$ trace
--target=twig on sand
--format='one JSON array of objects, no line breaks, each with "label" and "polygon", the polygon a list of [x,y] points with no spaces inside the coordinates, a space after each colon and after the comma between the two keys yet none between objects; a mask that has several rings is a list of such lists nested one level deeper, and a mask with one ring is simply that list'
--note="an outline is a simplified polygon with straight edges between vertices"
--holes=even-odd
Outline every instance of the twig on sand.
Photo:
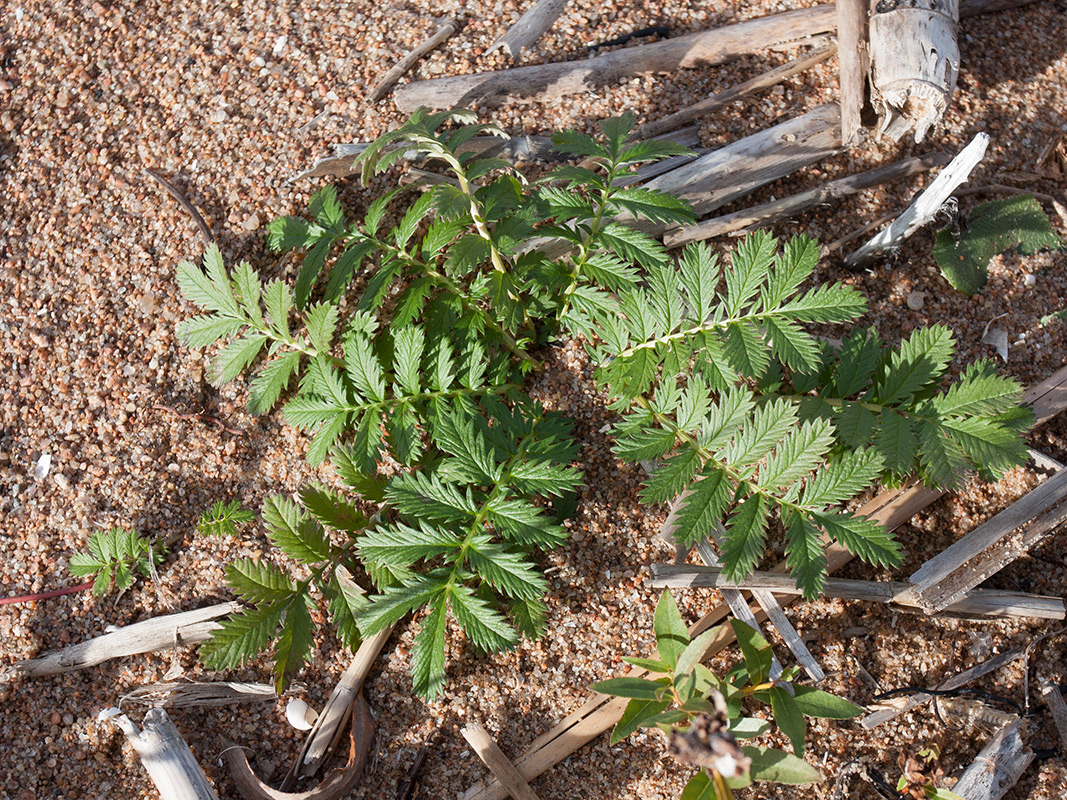
[{"label": "twig on sand", "polygon": [[168,411],[179,419],[200,421],[213,424],[227,432],[239,436],[246,432],[242,429],[229,427],[224,422],[213,416],[202,413],[196,413],[184,414],[169,406],[161,404],[156,404],[151,407],[156,410]]},{"label": "twig on sand", "polygon": [[161,185],[182,207],[193,219],[196,223],[206,244],[210,245],[215,243],[215,238],[210,228],[202,215],[198,211],[171,182],[147,167],[143,167],[143,171]]}]

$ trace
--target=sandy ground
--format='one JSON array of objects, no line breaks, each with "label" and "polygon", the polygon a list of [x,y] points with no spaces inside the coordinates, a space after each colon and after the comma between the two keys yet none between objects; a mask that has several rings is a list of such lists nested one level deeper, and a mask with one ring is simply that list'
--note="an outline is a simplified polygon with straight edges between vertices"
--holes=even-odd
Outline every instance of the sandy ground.
[{"label": "sandy ground", "polygon": [[[202,253],[203,243],[188,216],[141,169],[148,166],[171,179],[206,216],[227,258],[291,276],[294,264],[277,265],[264,248],[263,227],[272,216],[300,212],[318,183],[285,184],[332,142],[367,140],[401,120],[388,98],[372,108],[363,99],[376,78],[459,4],[266,2],[244,3],[4,3],[0,8],[0,586],[7,597],[70,586],[67,561],[98,527],[127,526],[172,546],[158,576],[119,598],[96,601],[86,593],[0,608],[0,659],[5,664],[170,610],[194,608],[229,597],[221,570],[233,557],[264,555],[267,540],[256,526],[231,542],[195,536],[195,518],[217,498],[234,498],[257,509],[268,494],[293,491],[314,475],[302,458],[307,441],[274,417],[247,416],[240,382],[217,391],[204,380],[207,356],[180,346],[174,329],[193,309],[176,290],[175,264]],[[543,559],[551,578],[549,631],[542,640],[492,658],[475,658],[453,637],[448,692],[432,706],[412,698],[406,668],[411,634],[403,624],[375,667],[366,694],[380,722],[378,759],[354,798],[387,798],[431,729],[445,728],[425,767],[421,797],[451,798],[485,773],[454,729],[467,720],[481,721],[511,756],[584,701],[588,684],[616,673],[622,655],[648,652],[655,592],[643,586],[648,564],[672,555],[655,537],[665,511],[638,505],[639,472],[612,459],[601,428],[611,419],[576,348],[562,349],[533,393],[576,419],[588,479],[567,547]],[[925,145],[871,143],[756,193],[759,202],[925,149],[957,150],[980,129],[994,142],[973,183],[1011,183],[1067,199],[1063,182],[1029,176],[1044,145],[1067,129],[1067,8],[1049,1],[965,22],[960,87],[945,126]],[[96,712],[167,673],[213,679],[184,651],[112,661],[81,673],[0,683],[0,798],[150,798],[155,792],[120,734],[95,722]],[[872,300],[869,318],[892,341],[928,320],[948,324],[960,339],[959,365],[994,352],[979,341],[994,318],[1012,340],[1007,371],[1028,384],[1055,372],[1067,359],[1067,323],[1040,324],[1040,316],[1067,306],[1067,253],[996,259],[986,291],[971,299],[952,291],[938,273],[924,232],[887,264],[848,277],[826,264],[820,276],[852,279]],[[1059,626],[926,620],[856,603],[820,601],[790,612],[829,674],[828,688],[863,703],[881,686],[934,685],[946,675]],[[589,128],[594,120],[632,107],[642,121],[657,118],[782,62],[787,53],[645,79],[553,104],[503,107],[484,114],[513,132],[539,133],[563,125]],[[795,3],[656,2],[628,4],[576,1],[529,57],[532,62],[582,58],[584,46],[657,23],[676,34],[796,7]],[[541,798],[675,798],[688,773],[665,758],[660,738],[643,734],[612,748],[602,736],[533,784]],[[831,777],[847,759],[863,758],[895,781],[897,757],[930,742],[941,745],[948,774],[970,761],[989,733],[935,716],[927,707],[869,734],[850,723],[814,726],[809,757]],[[297,749],[300,735],[284,724],[281,703],[172,713],[223,798],[236,791],[218,761],[220,735],[254,750],[259,774],[279,776]],[[935,506],[900,531],[908,553],[897,579],[1036,483],[1024,468],[998,489],[976,486]],[[780,87],[727,108],[702,124],[703,143],[712,147],[834,98],[836,62],[832,61]],[[416,70],[421,78],[500,67],[504,56],[484,52],[521,10],[510,0],[467,4],[467,27]],[[903,204],[922,178],[801,217],[779,229],[833,239]],[[1062,532],[994,578],[991,586],[1063,595],[1067,535]],[[1063,638],[1039,644],[1029,658],[1032,747],[1053,750],[1058,741],[1033,688],[1038,676],[1065,681]],[[1055,751],[1034,764],[1008,798],[1060,798],[1067,786],[1067,761]],[[319,708],[348,659],[324,636],[297,692]],[[979,682],[979,687],[1023,702],[1022,670],[1017,664]],[[1032,438],[1035,447],[1067,462],[1067,427],[1062,416]],[[830,784],[800,789],[754,788],[745,797],[829,798]],[[678,594],[684,613],[694,620],[714,603],[710,591]],[[255,662],[227,678],[268,681],[266,665]],[[371,195],[349,184],[343,195],[357,214]],[[845,576],[883,578],[890,575],[851,564]],[[33,478],[41,455],[52,457],[47,477]],[[911,309],[906,298],[918,292],[924,307]],[[207,414],[233,431],[187,414]]]}]

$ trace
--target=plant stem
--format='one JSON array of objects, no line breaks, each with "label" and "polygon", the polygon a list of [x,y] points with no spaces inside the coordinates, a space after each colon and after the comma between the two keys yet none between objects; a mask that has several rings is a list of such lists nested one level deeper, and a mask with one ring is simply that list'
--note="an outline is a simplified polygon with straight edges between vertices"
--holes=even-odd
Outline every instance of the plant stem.
[{"label": "plant stem", "polygon": [[90,581],[82,584],[61,589],[9,598],[0,598],[0,605],[15,604],[37,601],[75,593],[90,589],[94,586],[94,581]]}]

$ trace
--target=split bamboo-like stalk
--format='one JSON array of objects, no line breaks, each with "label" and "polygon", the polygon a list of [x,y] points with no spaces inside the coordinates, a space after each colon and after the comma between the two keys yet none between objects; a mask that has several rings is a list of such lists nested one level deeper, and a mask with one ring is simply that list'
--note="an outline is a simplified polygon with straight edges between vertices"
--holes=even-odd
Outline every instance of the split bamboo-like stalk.
[{"label": "split bamboo-like stalk", "polygon": [[[691,565],[653,564],[651,586],[655,588],[717,588],[721,590],[767,591],[779,594],[793,595],[802,593],[792,577],[778,573],[757,571],[741,581],[729,581],[720,570]],[[1009,591],[972,589],[945,609],[943,613],[962,616],[1005,617],[1022,617],[1063,620],[1067,614],[1063,598]],[[886,582],[828,578],[821,592],[821,596],[891,604],[904,610],[921,611],[918,601],[906,582]]]},{"label": "split bamboo-like stalk", "polygon": [[147,711],[140,729],[126,716],[113,709],[101,715],[104,719],[109,719],[123,731],[131,745],[138,754],[144,767],[159,791],[161,800],[218,800],[216,793],[200,767],[181,734],[163,709],[155,708]]},{"label": "split bamboo-like stalk", "polygon": [[894,222],[845,259],[845,265],[854,269],[865,267],[889,249],[897,246],[926,224],[935,219],[944,204],[960,184],[966,181],[971,172],[984,157],[989,141],[988,134],[979,133],[973,139],[934,180],[928,188],[919,194],[916,198]]},{"label": "split bamboo-like stalk", "polygon": [[873,5],[869,25],[870,68],[873,102],[881,117],[880,130],[896,141],[912,129],[916,143],[922,141],[929,129],[942,119],[956,86],[960,60],[958,33],[960,13],[959,0],[877,0]]},{"label": "split bamboo-like stalk", "polygon": [[507,758],[485,729],[479,723],[470,723],[462,729],[462,735],[489,770],[506,789],[514,800],[538,800],[537,796],[512,763]]},{"label": "split bamboo-like stalk", "polygon": [[677,248],[694,241],[700,241],[734,232],[756,225],[767,226],[814,207],[847,197],[894,180],[922,173],[947,163],[950,159],[948,154],[936,152],[901,160],[889,165],[826,183],[801,193],[704,221],[697,224],[673,229],[665,233],[664,242],[668,248]]},{"label": "split bamboo-like stalk", "polygon": [[[515,765],[525,780],[531,781],[616,724],[621,717],[629,701],[625,698],[614,698],[597,694],[534,741],[523,756],[516,760]],[[876,520],[888,530],[895,529],[943,495],[943,491],[913,485],[884,492],[856,512]],[[1041,425],[1054,415],[1067,407],[1067,366],[1027,391],[1024,399],[1034,412],[1037,425]],[[500,783],[495,780],[475,783],[461,796],[461,800],[505,800],[507,793]],[[689,633],[694,636],[722,622],[729,614],[727,607],[721,605],[713,608],[691,627]],[[833,545],[826,551],[828,571],[832,573],[850,561],[852,556],[842,548]],[[708,648],[705,659],[720,651],[733,642],[733,631],[725,625]],[[645,670],[634,668],[627,675],[637,677],[647,674]],[[784,606],[794,602],[796,598],[783,597],[778,599]],[[756,613],[758,618],[766,616],[760,608]],[[783,562],[776,571],[786,572]]]},{"label": "split bamboo-like stalk", "polygon": [[501,71],[412,82],[397,90],[395,99],[399,110],[409,113],[422,106],[433,109],[493,105],[505,102],[553,101],[562,96],[598,89],[624,79],[704,65],[713,65],[779,44],[829,32],[836,26],[833,6],[819,6],[756,19],[724,27],[685,35],[659,42],[641,45],[577,61],[519,67]]},{"label": "split bamboo-like stalk", "polygon": [[672,193],[690,202],[697,214],[706,214],[764,185],[811,164],[829,158],[840,149],[840,117],[837,105],[833,103],[820,106],[798,117],[790,119],[713,151],[692,162],[646,183],[647,188]]},{"label": "split bamboo-like stalk", "polygon": [[[1024,651],[1020,648],[996,656],[982,663],[951,676],[938,685],[937,690],[950,690],[957,689],[983,676],[1024,657]],[[872,729],[932,700],[933,696],[928,693],[917,692],[889,707],[882,708],[869,714],[860,721],[864,729]]]},{"label": "split bamboo-like stalk", "polygon": [[336,686],[310,732],[294,765],[283,784],[283,788],[289,788],[298,776],[313,776],[319,772],[340,739],[344,723],[351,713],[353,704],[358,696],[374,662],[391,634],[394,626],[389,626],[362,643]]},{"label": "split bamboo-like stalk", "polygon": [[863,105],[868,63],[867,38],[867,20],[868,0],[836,0],[838,45],[838,52],[842,137],[843,146],[850,147],[858,142],[861,128],[861,113]]},{"label": "split bamboo-like stalk", "polygon": [[1057,473],[1016,502],[923,564],[909,579],[917,601],[926,613],[937,613],[956,601],[965,593],[1026,552],[1067,520],[1067,469]]},{"label": "split bamboo-like stalk", "polygon": [[518,60],[522,50],[531,47],[545,32],[549,30],[566,6],[567,0],[539,0],[536,4],[521,16],[515,24],[489,48],[490,52],[498,48],[505,50],[509,57]]},{"label": "split bamboo-like stalk", "polygon": [[1041,694],[1050,712],[1061,741],[1061,754],[1067,754],[1067,707],[1059,686],[1047,680],[1041,683]]},{"label": "split bamboo-like stalk", "polygon": [[240,607],[239,603],[229,602],[199,609],[158,617],[121,628],[94,638],[33,659],[14,663],[10,668],[13,672],[36,677],[77,670],[98,664],[110,659],[151,652],[169,647],[199,643],[207,639],[213,631],[220,627],[216,620],[236,612]]},{"label": "split bamboo-like stalk", "polygon": [[406,55],[375,84],[368,96],[368,102],[377,102],[424,56],[433,50],[457,32],[460,26],[460,20],[456,18],[451,18],[441,25],[429,39],[417,46]]},{"label": "split bamboo-like stalk", "polygon": [[1016,720],[999,731],[981,751],[975,760],[965,771],[951,791],[967,800],[1000,800],[1019,779],[1036,756],[1022,739],[1022,720]]},{"label": "split bamboo-like stalk", "polygon": [[837,52],[837,48],[832,42],[798,59],[790,61],[756,77],[717,93],[699,102],[661,119],[646,123],[635,128],[630,137],[637,140],[651,138],[690,123],[716,109],[720,108],[759,90],[771,87],[830,58]]}]

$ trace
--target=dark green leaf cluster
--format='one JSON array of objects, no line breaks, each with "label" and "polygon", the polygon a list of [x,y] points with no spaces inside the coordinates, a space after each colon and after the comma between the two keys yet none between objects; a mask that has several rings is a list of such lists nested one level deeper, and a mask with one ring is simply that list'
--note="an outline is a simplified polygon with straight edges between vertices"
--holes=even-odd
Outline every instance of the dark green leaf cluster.
[{"label": "dark green leaf cluster", "polygon": [[793,239],[779,252],[776,239],[760,232],[743,240],[725,271],[704,247],[690,247],[677,265],[651,271],[646,285],[619,297],[625,314],[601,320],[600,377],[627,413],[616,427],[616,453],[631,461],[656,461],[642,494],[648,502],[668,502],[681,495],[676,536],[688,546],[720,533],[725,571],[737,579],[751,573],[765,550],[774,519],[781,520],[788,565],[807,597],[817,596],[826,577],[825,541],[832,541],[870,562],[888,566],[900,562],[899,545],[877,522],[843,512],[840,507],[881,479],[896,481],[916,472],[933,485],[957,487],[968,469],[993,480],[1026,458],[1021,434],[1031,421],[1016,383],[996,375],[988,361],[970,366],[956,383],[941,391],[941,382],[955,350],[950,332],[941,325],[918,330],[897,348],[886,348],[872,332],[857,330],[836,350],[804,330],[801,323],[851,321],[864,310],[864,301],[852,287],[828,284],[800,293],[817,260],[819,248],[809,239]]},{"label": "dark green leaf cluster", "polygon": [[534,404],[509,408],[497,399],[488,399],[478,411],[468,407],[442,408],[433,425],[432,437],[441,456],[420,471],[390,478],[383,492],[391,517],[357,540],[358,553],[380,592],[357,621],[364,637],[374,635],[420,607],[428,607],[410,655],[415,691],[428,698],[439,694],[444,684],[446,616],[450,611],[475,647],[483,651],[497,651],[516,644],[519,633],[532,637],[540,636],[545,609],[542,599],[547,584],[528,554],[532,549],[550,550],[564,541],[566,532],[545,510],[529,501],[533,495],[560,497],[576,489],[582,475],[568,464],[576,457],[569,423],[559,415],[546,413]]},{"label": "dark green leaf cluster", "polygon": [[270,541],[283,553],[307,566],[311,574],[299,582],[272,562],[253,559],[239,559],[226,568],[227,582],[250,607],[223,621],[220,628],[201,648],[201,657],[211,669],[230,669],[271,647],[278,690],[303,666],[313,645],[316,627],[311,612],[316,605],[310,593],[316,589],[328,603],[329,616],[345,646],[356,647],[361,640],[355,618],[368,604],[363,590],[351,580],[346,566],[351,566],[352,540],[336,545],[327,529],[353,534],[365,528],[369,520],[338,492],[310,484],[300,491],[300,503],[278,496],[269,498],[262,512]]},{"label": "dark green leaf cluster", "polygon": [[90,535],[87,553],[76,553],[70,558],[69,567],[70,574],[77,577],[95,576],[93,591],[98,596],[104,595],[114,584],[121,594],[132,586],[137,573],[148,578],[155,567],[162,562],[163,549],[131,530],[113,528],[107,531],[98,531]]},{"label": "dark green leaf cluster", "polygon": [[[728,800],[733,797],[731,790],[758,781],[798,784],[821,781],[822,775],[803,760],[807,727],[806,717],[844,719],[863,713],[861,708],[843,699],[811,687],[793,684],[798,668],[791,668],[777,680],[769,680],[772,658],[771,647],[759,633],[739,620],[730,621],[743,655],[743,660],[722,679],[701,663],[714,641],[722,636],[722,628],[712,628],[691,639],[670,593],[665,591],[656,607],[654,622],[658,659],[624,657],[626,661],[650,675],[614,678],[594,685],[592,690],[631,699],[610,737],[613,745],[641,728],[660,727],[674,742],[676,737],[696,730],[700,717],[713,719],[713,724],[688,740],[686,751],[678,753],[680,760],[705,767],[691,778],[681,796]],[[757,746],[739,746],[737,741],[759,737],[770,729],[769,721],[744,713],[753,701],[770,706],[776,724],[791,742],[793,753]]]},{"label": "dark green leaf cluster", "polygon": [[253,511],[242,508],[239,501],[235,500],[228,502],[219,499],[213,506],[203,512],[197,523],[198,532],[203,535],[226,536],[236,536],[238,527],[255,521],[256,515]]}]

